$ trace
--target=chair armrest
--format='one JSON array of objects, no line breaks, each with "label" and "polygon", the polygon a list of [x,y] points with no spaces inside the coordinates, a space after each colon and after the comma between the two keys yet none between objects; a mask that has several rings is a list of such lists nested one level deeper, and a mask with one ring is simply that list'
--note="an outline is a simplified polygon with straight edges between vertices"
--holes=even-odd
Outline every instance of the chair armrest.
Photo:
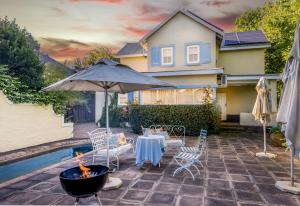
[{"label": "chair armrest", "polygon": [[126,139],[127,143],[132,143],[130,144],[134,145],[134,141],[135,143],[134,138],[129,137],[127,138]]}]

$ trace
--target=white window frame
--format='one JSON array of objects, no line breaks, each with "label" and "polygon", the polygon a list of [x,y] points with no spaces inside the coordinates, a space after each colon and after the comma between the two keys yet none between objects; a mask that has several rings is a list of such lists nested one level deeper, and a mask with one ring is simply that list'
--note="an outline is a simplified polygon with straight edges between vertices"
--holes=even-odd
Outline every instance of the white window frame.
[{"label": "white window frame", "polygon": [[[125,94],[120,94],[119,92],[118,97],[118,105],[123,106],[128,105],[128,94],[127,93]],[[127,101],[124,103],[121,102],[121,97],[123,97],[123,99],[126,95]]]},{"label": "white window frame", "polygon": [[[199,64],[200,62],[200,46],[196,44],[194,45],[189,45],[186,47],[187,53],[186,51],[187,57],[186,56],[187,61],[187,64]],[[189,54],[190,56],[190,51],[188,50],[192,47],[196,47],[198,52],[198,56],[197,61],[190,61]]]},{"label": "white window frame", "polygon": [[[174,51],[173,47],[162,47],[161,50],[161,64],[164,66],[168,66],[173,65],[174,57],[173,58],[174,52]],[[169,63],[165,63],[164,60],[164,50],[167,50],[165,49],[170,49],[171,51],[171,57],[170,55],[171,59],[171,62]]]}]

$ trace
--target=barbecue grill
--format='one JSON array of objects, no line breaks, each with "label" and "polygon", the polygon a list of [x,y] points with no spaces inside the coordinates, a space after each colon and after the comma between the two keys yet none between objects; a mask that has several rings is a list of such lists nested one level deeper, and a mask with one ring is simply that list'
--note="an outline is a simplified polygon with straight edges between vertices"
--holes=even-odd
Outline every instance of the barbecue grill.
[{"label": "barbecue grill", "polygon": [[76,167],[68,169],[60,173],[60,176],[59,174],[61,184],[66,193],[76,198],[75,205],[79,204],[79,199],[82,198],[86,198],[94,195],[101,206],[101,202],[97,194],[98,191],[104,186],[107,181],[108,177],[108,167],[101,165],[91,165],[87,166],[84,166],[90,169],[90,176],[88,177],[83,177],[81,172],[80,167]]}]

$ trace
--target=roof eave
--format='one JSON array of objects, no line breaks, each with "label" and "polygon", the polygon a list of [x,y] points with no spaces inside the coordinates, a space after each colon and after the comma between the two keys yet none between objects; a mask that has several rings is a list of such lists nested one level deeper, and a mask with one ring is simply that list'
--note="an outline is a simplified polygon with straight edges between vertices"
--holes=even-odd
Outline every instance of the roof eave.
[{"label": "roof eave", "polygon": [[147,57],[147,54],[128,54],[126,55],[115,55],[116,58],[122,58],[137,57]]},{"label": "roof eave", "polygon": [[174,76],[181,76],[198,75],[203,75],[218,74],[222,74],[224,73],[224,69],[222,68],[210,68],[212,69],[208,69],[192,70],[188,70],[170,71],[152,72],[142,72],[145,73],[147,75],[154,77]]},{"label": "roof eave", "polygon": [[224,51],[237,50],[255,49],[270,48],[271,46],[271,44],[269,43],[262,43],[264,44],[248,45],[242,45],[228,46],[224,46],[220,48],[220,51]]}]

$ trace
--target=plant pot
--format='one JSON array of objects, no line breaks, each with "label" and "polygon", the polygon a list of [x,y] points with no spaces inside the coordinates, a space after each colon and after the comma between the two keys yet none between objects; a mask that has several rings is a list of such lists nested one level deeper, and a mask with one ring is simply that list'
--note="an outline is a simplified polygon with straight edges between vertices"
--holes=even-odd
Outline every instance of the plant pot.
[{"label": "plant pot", "polygon": [[272,145],[278,147],[282,147],[282,143],[284,142],[283,139],[284,139],[284,135],[281,133],[272,133],[270,136],[271,141]]}]

